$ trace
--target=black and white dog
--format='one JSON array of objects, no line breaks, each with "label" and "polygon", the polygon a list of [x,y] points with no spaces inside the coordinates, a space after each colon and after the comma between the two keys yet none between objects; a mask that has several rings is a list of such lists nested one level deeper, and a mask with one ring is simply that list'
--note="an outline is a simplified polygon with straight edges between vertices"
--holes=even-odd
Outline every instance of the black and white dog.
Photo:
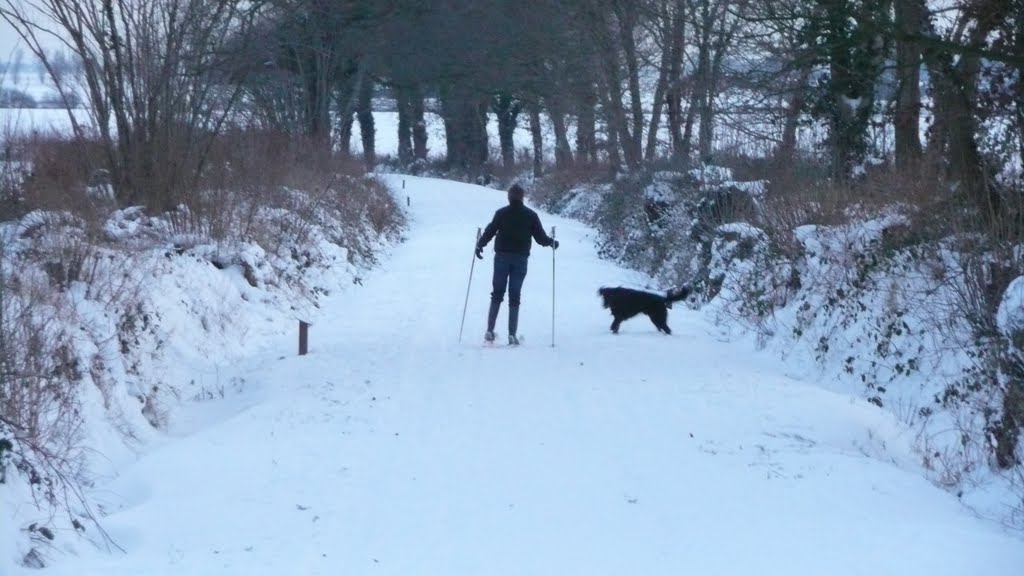
[{"label": "black and white dog", "polygon": [[671,335],[671,331],[667,323],[667,312],[671,307],[673,302],[683,300],[691,294],[691,288],[685,287],[675,291],[671,290],[664,295],[656,293],[622,287],[601,287],[597,293],[603,298],[603,307],[610,310],[614,319],[610,328],[613,333],[617,334],[621,323],[641,313],[647,315],[660,332]]}]

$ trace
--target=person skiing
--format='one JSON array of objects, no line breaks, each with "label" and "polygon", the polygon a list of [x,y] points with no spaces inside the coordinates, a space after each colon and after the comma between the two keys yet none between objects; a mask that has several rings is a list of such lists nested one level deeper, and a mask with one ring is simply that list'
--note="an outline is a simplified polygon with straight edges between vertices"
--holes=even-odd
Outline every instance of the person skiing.
[{"label": "person skiing", "polygon": [[517,184],[513,184],[508,191],[508,205],[498,209],[477,242],[475,254],[478,259],[483,259],[483,248],[495,237],[492,289],[485,340],[492,343],[495,339],[494,328],[507,287],[509,295],[508,324],[510,345],[519,345],[517,334],[521,290],[527,271],[527,265],[533,239],[541,246],[557,249],[559,242],[546,234],[537,213],[524,205],[524,189]]}]

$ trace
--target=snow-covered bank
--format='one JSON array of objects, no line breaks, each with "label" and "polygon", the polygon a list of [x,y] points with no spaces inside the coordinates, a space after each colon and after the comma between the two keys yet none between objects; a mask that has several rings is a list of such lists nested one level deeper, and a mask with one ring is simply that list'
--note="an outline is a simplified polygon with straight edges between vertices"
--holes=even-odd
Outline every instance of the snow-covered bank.
[{"label": "snow-covered bank", "polygon": [[[252,403],[254,392],[238,362],[256,356],[294,355],[298,320],[318,324],[323,318],[321,303],[326,296],[358,287],[363,275],[380,261],[403,231],[405,217],[388,191],[372,179],[343,178],[322,197],[283,189],[275,202],[252,207],[243,199],[220,198],[231,228],[212,238],[202,216],[179,212],[151,218],[138,208],[117,210],[96,221],[68,213],[36,211],[2,227],[4,347],[11,365],[2,384],[5,412],[17,427],[0,429],[0,437],[15,441],[0,496],[1,568],[11,563],[46,564],[82,547],[76,530],[87,540],[104,547],[110,544],[91,518],[101,519],[119,506],[103,488],[140,456],[223,415],[187,408],[230,397]],[[47,453],[28,449],[34,442]],[[83,493],[67,492],[80,484]]]},{"label": "snow-covered bank", "polygon": [[700,292],[690,302],[737,340],[749,339],[751,347],[766,348],[785,360],[788,373],[834,391],[861,397],[893,414],[913,432],[918,470],[983,515],[1024,529],[1024,467],[1004,465],[1023,453],[1000,433],[1012,433],[1014,381],[1007,378],[1021,356],[1009,331],[996,329],[994,316],[986,320],[992,327],[978,326],[988,310],[1013,308],[1003,297],[1014,257],[1002,263],[997,255],[969,253],[928,214],[910,205],[849,206],[843,214],[826,214],[810,201],[790,206],[767,195],[765,182],[736,182],[725,168],[707,167],[685,174],[667,172],[625,177],[613,184],[552,187],[550,182],[539,182],[536,196],[552,211],[593,224],[600,231],[594,237],[604,257],[650,274],[658,288],[692,282]]}]

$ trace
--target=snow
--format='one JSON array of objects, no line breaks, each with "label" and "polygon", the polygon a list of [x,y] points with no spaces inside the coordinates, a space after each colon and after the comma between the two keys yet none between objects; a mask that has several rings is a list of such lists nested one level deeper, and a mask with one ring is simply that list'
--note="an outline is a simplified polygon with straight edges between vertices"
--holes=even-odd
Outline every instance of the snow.
[{"label": "snow", "polygon": [[648,202],[663,203],[669,203],[675,199],[675,192],[671,185],[661,181],[655,180],[652,184],[644,188],[643,193],[644,200]]},{"label": "snow", "polygon": [[764,232],[752,225],[742,222],[725,223],[717,227],[717,231],[723,235],[735,235],[740,238],[747,238],[755,240],[764,240],[765,236]]},{"label": "snow", "polygon": [[1009,336],[1024,329],[1024,276],[1015,279],[1009,284],[1002,297],[996,316],[997,325],[1003,334]]},{"label": "snow", "polygon": [[[587,225],[541,213],[545,227],[557,226],[561,247],[556,254],[535,246],[524,288],[520,325],[527,338],[522,348],[482,347],[491,258],[471,263],[473,234],[505,200],[503,192],[447,181],[391,176],[392,185],[405,178],[412,220],[407,242],[396,246],[386,264],[365,276],[361,285],[326,297],[311,330],[309,356],[294,355],[294,333],[274,335],[218,373],[218,380],[246,384],[220,398],[178,405],[168,435],[149,443],[137,458],[113,458],[111,476],[89,490],[107,512],[102,525],[126,552],[107,551],[62,533],[48,574],[244,574],[248,576],[291,574],[760,574],[1017,575],[1024,560],[1022,539],[970,514],[954,497],[926,481],[912,447],[912,434],[890,414],[865,401],[786,376],[787,367],[771,354],[753,352],[748,342],[726,342],[707,314],[674,307],[669,316],[674,336],[659,335],[644,317],[625,322],[618,337],[607,332],[610,319],[595,292],[599,286],[647,282],[597,257]],[[170,303],[187,289],[187,279],[161,278]],[[14,565],[8,544],[0,568],[6,576],[40,573]],[[184,354],[189,335],[180,334],[181,376],[199,361]],[[456,340],[471,268],[472,274],[463,342]],[[210,286],[190,300],[208,299],[229,288]],[[0,490],[4,506],[24,506],[17,495]],[[558,329],[551,346],[552,313]]]},{"label": "snow", "polygon": [[767,181],[758,180],[756,181],[740,181],[730,182],[729,184],[746,193],[752,197],[755,201],[762,199],[766,193],[767,189]]},{"label": "snow", "polygon": [[699,181],[703,184],[717,184],[732,180],[733,176],[731,169],[725,167],[714,165],[706,164],[697,168],[689,170],[688,174]]},{"label": "snow", "polygon": [[568,217],[572,218],[585,222],[592,222],[597,218],[603,194],[604,195],[611,191],[611,185],[601,185],[597,186],[582,186],[572,189],[561,213]]}]

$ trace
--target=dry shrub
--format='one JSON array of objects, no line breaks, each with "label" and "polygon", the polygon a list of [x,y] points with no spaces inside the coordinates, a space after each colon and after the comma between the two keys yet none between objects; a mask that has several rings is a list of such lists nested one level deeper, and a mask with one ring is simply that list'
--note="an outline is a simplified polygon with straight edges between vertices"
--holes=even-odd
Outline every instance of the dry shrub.
[{"label": "dry shrub", "polygon": [[599,184],[610,180],[610,172],[608,168],[587,164],[578,164],[551,173],[540,179],[535,180],[530,190],[530,201],[538,205],[549,209],[558,207],[570,191],[583,186]]},{"label": "dry shrub", "polygon": [[[153,198],[141,198],[143,206],[167,216],[175,233],[219,240],[248,238],[261,211],[267,208],[283,208],[305,217],[325,205],[344,212],[350,225],[363,216],[376,232],[387,232],[396,226],[399,212],[388,194],[367,179],[361,163],[353,158],[333,153],[309,138],[273,131],[235,129],[214,138],[205,152],[200,171],[191,176],[171,167],[152,167],[134,179],[153,191]],[[115,205],[100,142],[36,133],[7,142],[12,161],[5,164],[27,167],[15,195],[22,200],[8,216],[20,216],[33,210],[69,212],[84,220],[90,242],[100,239],[100,224]],[[300,198],[288,191],[301,191],[308,198]]]},{"label": "dry shrub", "polygon": [[308,137],[268,130],[248,130],[237,129],[226,132],[217,139],[210,151],[206,169],[201,178],[201,189],[230,189],[252,194],[284,187],[303,190],[323,189],[332,174],[341,173],[355,175],[365,173],[361,161],[351,157],[334,153],[324,148],[323,144]]},{"label": "dry shrub", "polygon": [[782,245],[791,244],[787,239],[797,227],[805,225],[838,226],[890,214],[895,210],[910,218],[911,227],[892,231],[895,235],[885,239],[892,249],[939,238],[952,232],[949,224],[951,204],[947,186],[930,172],[919,170],[902,171],[881,167],[870,170],[862,177],[842,182],[831,181],[823,175],[823,171],[809,166],[786,167],[767,163],[761,178],[769,182],[758,225]]},{"label": "dry shrub", "polygon": [[49,133],[34,133],[11,141],[13,159],[22,163],[26,171],[21,185],[24,202],[24,210],[69,211],[93,220],[113,205],[112,193],[104,176],[105,172],[101,145],[94,141],[72,139],[53,132]]},{"label": "dry shrub", "polygon": [[492,145],[488,154],[489,161],[485,163],[484,175],[485,185],[491,185],[505,188],[525,174],[532,174],[533,165],[532,150],[525,148],[514,150],[513,161],[510,166],[506,166],[499,146]]},{"label": "dry shrub", "polygon": [[[31,524],[29,530],[38,544],[48,544],[54,537],[55,515],[61,511],[68,515],[66,522],[76,529],[84,529],[83,522],[87,520],[106,537],[92,512],[81,488],[85,478],[84,454],[80,441],[83,422],[78,393],[84,375],[77,350],[72,308],[62,294],[53,292],[46,276],[23,273],[16,276],[11,274],[12,260],[0,250],[0,260],[4,265],[0,279],[3,297],[0,301],[0,453],[0,465],[9,464],[28,482],[39,509],[49,512],[49,519]],[[33,548],[26,560],[41,566],[40,553]]]},{"label": "dry shrub", "polygon": [[[955,265],[943,267],[942,274],[952,296],[948,316],[961,319],[970,332],[960,335],[957,342],[971,360],[961,378],[947,385],[939,401],[949,411],[966,415],[960,418],[967,423],[957,431],[961,447],[990,455],[995,467],[1019,476],[1022,472],[1020,437],[1024,425],[1024,334],[1002,334],[995,318],[1007,289],[1013,280],[1024,274],[1024,260],[1018,231],[1006,221],[975,205],[960,206],[948,224],[954,231],[952,247],[958,256]],[[977,466],[977,462],[958,453],[943,454],[943,466],[960,471],[964,475]],[[1024,495],[1024,484],[1018,484],[1020,491]],[[952,332],[947,338],[957,338]]]},{"label": "dry shrub", "polygon": [[[365,173],[360,162],[351,158],[329,152],[319,143],[307,138],[273,131],[233,130],[221,135],[211,147],[205,169],[199,179],[198,192],[189,197],[184,210],[174,214],[176,228],[182,233],[198,233],[216,240],[250,237],[263,210],[267,208],[282,208],[301,217],[309,215],[323,204],[368,205],[370,198],[356,194],[340,194],[335,189],[340,181],[356,180]],[[302,192],[307,198],[301,198],[291,191]],[[377,217],[374,221],[386,220],[386,217]]]},{"label": "dry shrub", "polygon": [[0,382],[0,415],[33,444],[48,447],[57,454],[68,455],[74,444],[79,422],[76,388],[82,377],[72,337],[65,329],[67,309],[60,299],[53,297],[48,285],[31,278],[21,278],[16,282],[8,280],[3,288],[7,296],[3,300],[0,321],[0,362],[4,368]]},{"label": "dry shrub", "polygon": [[[329,153],[319,144],[307,138],[273,132],[232,132],[223,138],[211,161],[210,179],[206,188],[237,199],[235,221],[241,238],[252,238],[261,214],[267,209],[282,208],[291,215],[293,239],[301,243],[312,224],[334,230],[332,239],[335,243],[356,249],[361,255],[370,256],[370,247],[352,245],[357,240],[355,232],[368,226],[375,234],[391,234],[401,225],[401,212],[388,190],[375,180],[366,177],[362,163],[350,157]],[[281,237],[274,234],[259,239],[269,241],[264,247],[272,247]]]}]

